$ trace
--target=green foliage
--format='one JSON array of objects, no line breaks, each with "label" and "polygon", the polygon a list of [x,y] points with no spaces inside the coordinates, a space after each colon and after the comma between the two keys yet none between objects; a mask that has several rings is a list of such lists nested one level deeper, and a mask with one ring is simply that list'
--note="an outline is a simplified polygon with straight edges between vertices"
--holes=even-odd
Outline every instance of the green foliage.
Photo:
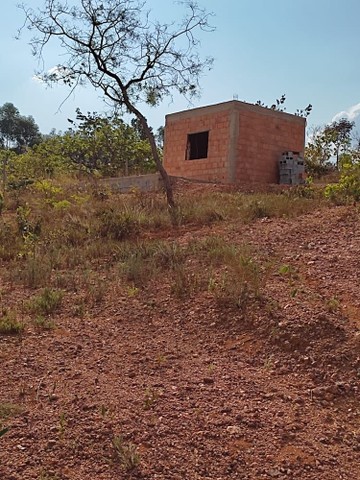
[{"label": "green foliage", "polygon": [[139,224],[137,219],[131,211],[116,211],[111,208],[100,213],[99,217],[100,221],[99,232],[100,236],[110,238],[116,240],[123,240],[130,237],[136,236],[139,232]]},{"label": "green foliage", "polygon": [[5,103],[0,109],[0,146],[7,149],[13,148],[19,151],[25,147],[30,147],[41,142],[41,136],[39,129],[34,120],[31,116],[26,117],[21,115],[16,107],[11,103]]},{"label": "green foliage", "polygon": [[33,321],[34,326],[39,330],[51,330],[55,327],[55,323],[51,320],[50,319],[45,317],[42,315],[38,315]]},{"label": "green foliage", "polygon": [[341,163],[340,178],[338,183],[330,184],[325,187],[324,193],[325,197],[336,203],[346,203],[360,200],[360,156],[358,152],[353,152],[353,155],[347,155]]},{"label": "green foliage", "polygon": [[53,313],[58,310],[61,304],[63,296],[63,292],[55,289],[45,288],[42,293],[34,297],[27,302],[27,307],[31,313],[34,313],[40,315],[49,315]]},{"label": "green foliage", "polygon": [[310,139],[305,149],[305,164],[307,173],[318,178],[332,170],[334,166],[331,162],[331,158],[335,156],[336,162],[335,166],[338,170],[340,155],[349,151],[351,144],[351,133],[355,124],[345,119],[333,122],[323,128],[317,127],[311,132]]},{"label": "green foliage", "polygon": [[358,202],[360,199],[360,149],[359,146],[356,148],[340,155],[339,159],[340,177],[338,183],[332,183],[326,186],[324,192],[324,196],[335,203],[339,203]]},{"label": "green foliage", "polygon": [[21,240],[16,226],[14,222],[6,221],[0,221],[0,259],[5,260],[5,261],[14,259],[18,255],[21,243]]},{"label": "green foliage", "polygon": [[78,123],[72,122],[73,126],[67,135],[67,139],[71,148],[67,153],[73,162],[92,171],[98,170],[105,176],[127,175],[155,171],[155,165],[152,159],[150,144],[140,129],[133,125],[128,125],[120,118],[116,114],[111,117],[88,112],[85,116],[78,108],[77,113]]},{"label": "green foliage", "polygon": [[35,240],[40,235],[41,231],[41,222],[38,218],[36,221],[31,218],[32,211],[29,205],[25,204],[24,206],[19,206],[16,211],[19,232],[22,236],[24,240]]},{"label": "green foliage", "polygon": [[339,157],[341,153],[348,151],[351,145],[351,133],[355,124],[355,123],[343,118],[338,121],[334,121],[330,124],[326,126],[323,132],[325,142],[329,145],[332,150],[332,155],[336,156],[336,167],[339,168]]},{"label": "green foliage", "polygon": [[[269,106],[265,104],[260,100],[259,100],[254,104],[256,105],[276,111],[278,111],[282,112],[286,111],[285,103],[286,101],[286,95],[284,94],[277,99],[275,101],[271,106]],[[305,118],[309,116],[312,110],[312,105],[308,103],[308,106],[303,109],[297,109],[294,115],[298,116],[305,117]]]},{"label": "green foliage", "polygon": [[18,321],[16,313],[14,311],[5,309],[1,312],[0,317],[0,334],[17,334],[22,332],[24,328],[24,324]]}]

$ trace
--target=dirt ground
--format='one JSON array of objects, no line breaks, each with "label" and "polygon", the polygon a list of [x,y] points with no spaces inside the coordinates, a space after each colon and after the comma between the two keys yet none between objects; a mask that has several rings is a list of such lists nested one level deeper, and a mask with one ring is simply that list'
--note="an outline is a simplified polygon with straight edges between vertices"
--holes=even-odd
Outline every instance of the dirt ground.
[{"label": "dirt ground", "polygon": [[[183,242],[211,234],[220,235],[232,242],[247,242],[263,256],[267,255],[290,267],[268,278],[265,294],[268,301],[244,315],[233,308],[220,308],[207,291],[179,300],[170,295],[168,285],[160,278],[136,295],[120,294],[116,285],[109,289],[103,302],[77,318],[72,313],[70,297],[56,317],[56,329],[40,332],[30,326],[19,336],[0,335],[0,403],[17,406],[4,423],[11,429],[0,441],[0,480],[109,480],[128,479],[159,480],[285,479],[320,480],[360,480],[360,216],[358,206],[330,207],[295,219],[260,219],[249,225],[222,222],[200,228],[182,227],[163,234]],[[19,301],[25,293],[19,286],[1,281],[2,296],[10,301]],[[117,455],[111,440],[122,437],[122,449]],[[123,458],[139,465],[127,469]]]}]

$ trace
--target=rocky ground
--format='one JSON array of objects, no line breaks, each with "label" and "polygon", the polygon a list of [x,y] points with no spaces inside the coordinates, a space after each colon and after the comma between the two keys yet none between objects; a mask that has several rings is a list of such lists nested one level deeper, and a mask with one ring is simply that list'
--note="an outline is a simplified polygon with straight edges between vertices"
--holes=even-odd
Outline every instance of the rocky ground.
[{"label": "rocky ground", "polygon": [[[356,480],[360,478],[360,416],[359,393],[360,369],[360,218],[358,206],[329,207],[295,219],[260,219],[248,225],[222,222],[200,228],[179,228],[163,234],[183,243],[212,234],[240,243],[248,242],[264,260],[266,255],[281,268],[272,269],[263,292],[265,300],[244,313],[232,307],[220,307],[206,290],[179,300],[171,295],[163,277],[132,296],[123,292],[114,284],[108,291],[102,303],[94,306],[84,315],[74,316],[70,297],[56,316],[56,329],[39,331],[29,325],[20,336],[0,335],[0,406],[9,432],[0,439],[0,479],[5,480],[112,480],[119,479],[168,480],[247,479]],[[19,300],[24,293],[20,287],[2,280],[1,296],[9,302]]]}]

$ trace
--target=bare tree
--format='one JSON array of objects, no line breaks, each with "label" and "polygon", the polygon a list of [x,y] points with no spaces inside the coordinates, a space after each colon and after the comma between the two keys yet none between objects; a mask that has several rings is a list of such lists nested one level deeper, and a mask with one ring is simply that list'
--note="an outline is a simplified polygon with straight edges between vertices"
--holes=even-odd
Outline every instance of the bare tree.
[{"label": "bare tree", "polygon": [[90,83],[94,87],[101,90],[105,98],[115,107],[124,107],[138,119],[150,143],[154,158],[165,187],[168,205],[171,209],[175,206],[171,183],[161,161],[153,133],[139,105],[148,104],[155,106],[165,97],[176,91],[188,98],[193,97],[199,93],[199,80],[202,73],[212,65],[212,58],[200,59],[198,52],[199,42],[194,35],[201,30],[210,31],[209,18],[210,14],[198,6],[197,2],[192,0],[182,2],[186,10],[184,18],[178,23],[162,23],[151,19],[150,11],[146,10],[146,0],[72,0],[44,0],[44,7],[35,10],[23,4],[19,7],[25,12],[25,22],[22,28],[27,28],[35,34],[30,43],[35,56],[42,60],[45,48],[52,41],[58,42],[64,54],[64,62],[48,72],[38,72],[47,84],[63,82],[73,90],[80,84]]}]

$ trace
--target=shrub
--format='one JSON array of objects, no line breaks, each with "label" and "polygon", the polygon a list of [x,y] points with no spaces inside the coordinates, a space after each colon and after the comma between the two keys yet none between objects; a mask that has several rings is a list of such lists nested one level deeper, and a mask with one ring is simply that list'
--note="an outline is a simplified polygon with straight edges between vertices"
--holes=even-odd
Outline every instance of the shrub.
[{"label": "shrub", "polygon": [[31,254],[24,259],[21,267],[18,263],[14,262],[14,268],[10,275],[13,280],[22,282],[25,287],[34,289],[40,287],[42,287],[48,284],[50,280],[52,271],[52,265],[48,256],[39,256]]},{"label": "shrub", "polygon": [[12,224],[3,221],[0,225],[0,259],[7,261],[7,260],[11,260],[16,257],[19,252],[20,248],[21,240],[20,236],[17,234],[16,227]]},{"label": "shrub", "polygon": [[0,316],[0,333],[3,334],[17,334],[22,332],[24,328],[24,324],[23,323],[18,321],[17,318],[16,313],[13,311],[7,310],[3,310],[1,315]]},{"label": "shrub", "polygon": [[49,315],[53,313],[60,307],[62,300],[63,296],[63,292],[55,289],[45,288],[40,295],[35,296],[27,302],[27,306],[30,312],[40,315]]},{"label": "shrub", "polygon": [[123,240],[132,237],[136,236],[139,232],[139,223],[133,214],[129,211],[122,211],[118,212],[113,209],[108,210],[104,211],[100,214],[100,220],[99,233],[101,237],[107,237],[116,240]]},{"label": "shrub", "polygon": [[354,161],[342,165],[341,173],[339,181],[337,184],[330,184],[325,187],[324,194],[326,198],[336,203],[345,203],[353,201],[360,201],[360,161]]},{"label": "shrub", "polygon": [[54,329],[55,325],[55,323],[51,320],[41,315],[38,315],[33,321],[35,327],[40,330],[50,330]]}]

